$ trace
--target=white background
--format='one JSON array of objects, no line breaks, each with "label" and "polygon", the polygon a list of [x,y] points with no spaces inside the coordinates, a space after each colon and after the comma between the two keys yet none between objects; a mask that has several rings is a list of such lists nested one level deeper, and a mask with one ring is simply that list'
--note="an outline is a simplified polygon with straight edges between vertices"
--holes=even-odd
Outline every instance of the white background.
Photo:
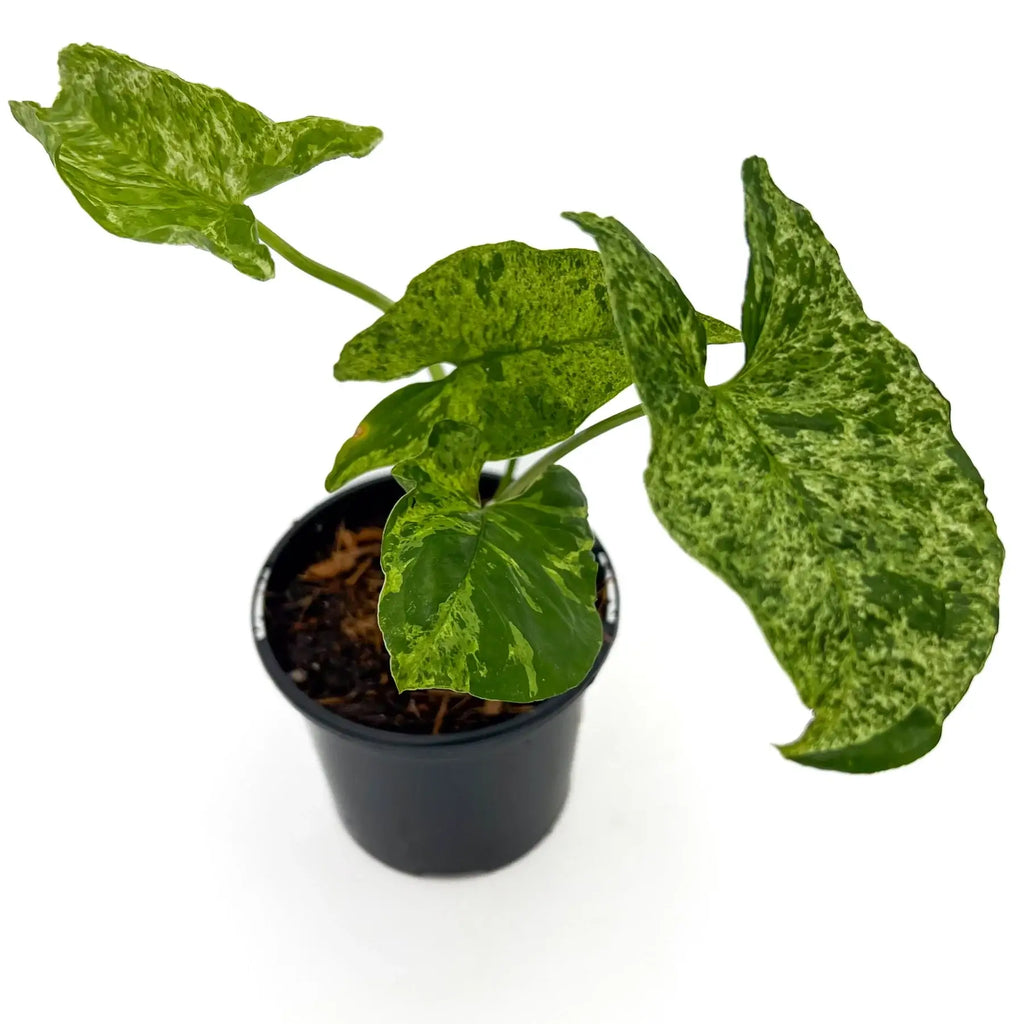
[{"label": "white background", "polygon": [[[956,433],[981,469],[1008,554],[1003,581],[1003,627],[988,665],[926,759],[888,774],[854,778],[788,764],[770,744],[796,738],[808,716],[738,597],[675,547],[650,514],[641,482],[648,428],[639,420],[570,456],[623,583],[621,638],[588,699],[569,806],[555,833],[524,860],[491,876],[452,881],[412,879],[380,866],[354,847],[336,819],[302,722],[265,678],[252,649],[247,618],[251,586],[264,556],[288,523],[317,501],[335,450],[386,386],[336,384],[330,371],[343,341],[373,320],[375,311],[278,261],[278,279],[259,285],[199,250],[133,244],[99,230],[61,184],[40,147],[10,120],[1,129],[3,189],[3,684],[0,725],[3,798],[1,1016],[12,1022],[505,1022],[1020,1021],[1024,845],[1021,839],[1022,623],[1020,65],[1010,3],[596,3],[277,5],[50,3],[6,12],[0,66],[4,97],[53,100],[59,47],[91,40],[227,90],[280,120],[315,113],[383,127],[386,141],[365,161],[336,161],[251,202],[258,216],[299,248],[397,297],[412,274],[464,245],[514,238],[547,248],[591,243],[558,213],[583,208],[623,219],[669,265],[699,309],[737,323],[746,267],[739,166],[749,153],[765,155],[781,188],[811,209],[838,250],[869,311],[910,346],[953,404]],[[714,374],[724,379],[739,353],[713,352]]]}]

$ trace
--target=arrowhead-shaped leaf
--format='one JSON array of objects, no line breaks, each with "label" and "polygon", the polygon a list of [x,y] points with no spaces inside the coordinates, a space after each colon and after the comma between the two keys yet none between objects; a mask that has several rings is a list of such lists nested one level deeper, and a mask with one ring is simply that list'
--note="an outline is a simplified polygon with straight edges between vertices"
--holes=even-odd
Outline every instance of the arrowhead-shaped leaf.
[{"label": "arrowhead-shaped leaf", "polygon": [[381,138],[380,130],[317,117],[277,123],[218,89],[184,81],[178,77],[98,46],[67,46],[59,55],[60,92],[50,109],[33,102],[10,102],[13,116],[43,145],[57,170],[80,204],[99,224],[116,235],[144,241],[192,244],[227,260],[244,273],[265,281],[274,275],[269,250],[259,242],[255,217],[243,201],[334,157],[367,155]]},{"label": "arrowhead-shaped leaf", "polygon": [[379,604],[379,619],[398,689],[445,688],[487,699],[526,702],[557,695],[582,681],[601,648],[603,629],[595,604],[596,566],[584,495],[573,475],[561,467],[553,467],[520,497],[481,505],[477,491],[482,448],[479,432],[470,426],[445,420],[434,428],[427,451],[394,469],[407,492],[390,515],[382,543],[382,564],[386,577]]},{"label": "arrowhead-shaped leaf", "polygon": [[732,381],[709,389],[704,383],[705,331],[686,298],[663,266],[618,222],[585,214],[570,216],[596,238],[605,261],[612,304],[652,427],[652,448],[646,481],[652,505],[667,530],[685,549],[724,578],[748,603],[770,644],[815,716],[802,738],[780,749],[786,756],[810,765],[853,772],[875,771],[907,763],[927,752],[939,739],[942,724],[988,656],[997,626],[998,582],[1003,554],[978,473],[951,433],[948,404],[922,372],[915,357],[881,325],[866,316],[834,250],[805,209],[785,197],[773,183],[763,160],[753,158],[744,165],[750,268],[742,323],[748,363]]},{"label": "arrowhead-shaped leaf", "polygon": [[[441,260],[411,282],[405,295],[392,309],[346,345],[334,370],[339,380],[391,380],[443,361],[455,364],[454,371],[437,384],[410,386],[376,406],[339,453],[326,485],[333,490],[366,470],[393,463],[424,449],[431,425],[447,418],[475,424],[482,433],[486,459],[500,459],[525,454],[566,438],[592,412],[629,384],[632,378],[608,303],[600,256],[588,250],[539,250],[516,241],[467,249]],[[712,318],[702,318],[718,342],[739,341],[739,331]],[[418,446],[413,431],[420,431]]]}]

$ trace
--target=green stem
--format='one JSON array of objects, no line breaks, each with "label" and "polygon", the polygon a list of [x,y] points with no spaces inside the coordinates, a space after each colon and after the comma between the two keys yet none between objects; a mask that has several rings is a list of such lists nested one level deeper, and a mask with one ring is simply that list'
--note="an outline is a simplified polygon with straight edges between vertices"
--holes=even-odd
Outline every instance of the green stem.
[{"label": "green stem", "polygon": [[519,478],[504,490],[502,496],[503,500],[509,500],[526,492],[543,474],[547,469],[576,448],[590,440],[616,427],[645,415],[642,405],[637,405],[600,421],[581,431],[550,449]]},{"label": "green stem", "polygon": [[301,253],[261,222],[256,221],[260,238],[273,250],[297,268],[324,282],[332,285],[375,306],[382,311],[386,311],[394,305],[393,301],[371,287],[351,277],[317,262]]},{"label": "green stem", "polygon": [[[260,238],[273,250],[294,266],[320,280],[363,300],[385,312],[393,306],[394,302],[378,291],[352,277],[311,259],[300,252],[261,222],[257,221],[257,227]],[[441,364],[434,364],[429,367],[430,378],[435,381],[443,378],[445,373]]]}]

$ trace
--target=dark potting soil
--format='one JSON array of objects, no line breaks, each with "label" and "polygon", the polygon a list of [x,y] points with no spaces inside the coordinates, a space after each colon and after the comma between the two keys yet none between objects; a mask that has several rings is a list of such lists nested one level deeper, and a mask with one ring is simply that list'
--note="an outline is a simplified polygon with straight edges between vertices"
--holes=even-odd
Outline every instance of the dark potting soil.
[{"label": "dark potting soil", "polygon": [[[537,705],[490,701],[445,690],[398,691],[390,672],[389,659],[377,621],[377,606],[384,579],[380,564],[381,528],[372,525],[349,531],[343,523],[337,530],[330,551],[318,553],[317,559],[279,591],[267,591],[265,604],[268,633],[276,638],[275,646],[297,687],[330,711],[367,726],[413,734],[433,734],[469,731],[531,712]],[[597,605],[603,613],[604,590],[597,595]]]}]

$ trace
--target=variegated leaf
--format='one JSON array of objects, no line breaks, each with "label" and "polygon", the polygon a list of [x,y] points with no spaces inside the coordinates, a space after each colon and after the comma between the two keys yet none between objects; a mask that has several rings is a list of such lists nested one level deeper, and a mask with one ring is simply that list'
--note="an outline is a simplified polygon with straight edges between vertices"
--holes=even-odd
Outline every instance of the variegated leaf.
[{"label": "variegated leaf", "polygon": [[880,324],[868,318],[834,251],[806,210],[777,190],[762,159],[752,158],[743,167],[751,261],[742,323],[748,363],[732,381],[709,389],[704,382],[705,329],[665,268],[620,223],[588,214],[569,215],[598,241],[606,266],[611,302],[651,425],[652,448],[646,481],[652,505],[667,530],[684,548],[724,578],[745,599],[814,718],[800,739],[780,749],[788,757],[813,766],[856,772],[879,770],[910,762],[935,746],[943,723],[985,661],[997,627],[998,582],[1003,555],[979,475],[951,432],[948,403],[923,374],[915,357]]},{"label": "variegated leaf", "polygon": [[[437,362],[455,363],[455,370],[435,385],[412,385],[376,406],[339,453],[326,485],[333,490],[366,470],[391,464],[423,448],[432,425],[445,418],[474,423],[483,434],[486,459],[500,459],[525,454],[568,437],[588,415],[632,382],[607,300],[600,257],[588,250],[539,250],[515,241],[466,249],[440,261],[412,281],[404,297],[375,323],[346,344],[334,371],[339,380],[387,380],[407,375]],[[739,331],[707,316],[704,320],[717,342],[739,341]],[[418,448],[413,438],[413,427],[421,431]]]},{"label": "variegated leaf", "polygon": [[60,92],[50,109],[30,101],[10,103],[15,119],[44,146],[58,172],[82,207],[102,226],[114,234],[143,241],[196,245],[230,262],[243,273],[264,280],[274,276],[270,251],[259,242],[255,217],[243,201],[328,160],[344,155],[360,157],[371,151],[381,138],[380,130],[317,117],[277,123],[218,89],[192,83],[102,47],[73,45],[59,53]]},{"label": "variegated leaf", "polygon": [[595,606],[596,566],[584,495],[573,475],[561,467],[553,467],[520,497],[481,504],[478,492],[482,447],[479,431],[468,425],[443,420],[432,432],[429,448],[418,458],[398,465],[394,472],[407,491],[390,515],[384,534],[381,559],[386,579],[379,602],[379,619],[398,689],[444,688],[494,700],[526,702],[553,696],[581,683],[601,648],[603,628]]},{"label": "variegated leaf", "polygon": [[333,491],[362,474],[383,466],[389,466],[418,454],[425,448],[432,429],[443,418],[445,386],[444,381],[415,382],[394,391],[371,410],[338,452],[334,466],[326,480],[326,489]]}]

